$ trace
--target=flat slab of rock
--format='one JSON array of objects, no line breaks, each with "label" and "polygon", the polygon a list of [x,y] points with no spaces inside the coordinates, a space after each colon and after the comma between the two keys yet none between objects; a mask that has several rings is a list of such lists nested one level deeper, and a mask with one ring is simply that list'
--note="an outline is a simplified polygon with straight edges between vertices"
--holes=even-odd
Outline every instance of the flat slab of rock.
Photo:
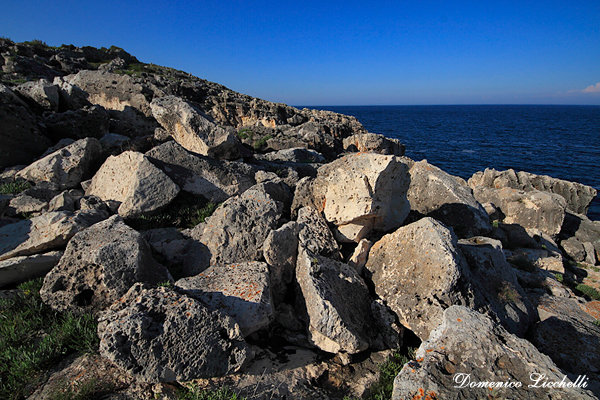
[{"label": "flat slab of rock", "polygon": [[101,315],[98,327],[98,335],[100,339],[100,353],[138,379],[151,382],[189,381],[193,379],[220,376],[235,373],[249,356],[249,351],[238,326],[232,318],[216,310],[210,309],[198,301],[166,288],[144,288],[142,284],[135,284],[122,299]]},{"label": "flat slab of rock", "polygon": [[274,317],[273,313],[274,309],[271,292],[268,264],[261,262],[247,262],[236,264],[212,266],[198,275],[178,280],[175,284],[179,291],[231,316],[238,324],[244,337],[268,326]]},{"label": "flat slab of rock", "polygon": [[410,175],[410,187],[407,194],[410,203],[411,209],[423,215],[432,217],[453,228],[459,238],[466,238],[487,233],[492,230],[488,215],[479,202],[474,198],[472,190],[467,186],[459,183],[457,178],[428,163],[424,160],[415,163],[409,171]]},{"label": "flat slab of rock", "polygon": [[343,263],[317,255],[300,246],[296,271],[296,278],[302,294],[302,305],[306,309],[309,340],[320,349],[332,353],[342,352],[352,354],[366,350],[376,339],[377,335],[375,322],[371,315],[371,300],[368,288],[355,269]]},{"label": "flat slab of rock", "polygon": [[336,226],[336,238],[341,241],[356,242],[369,235],[372,230],[387,231],[397,228],[404,221],[410,210],[410,205],[406,196],[410,181],[407,165],[399,161],[396,157],[369,153],[358,153],[341,158],[323,166],[319,169],[317,177],[312,184],[312,195],[318,211],[323,211],[326,220]]},{"label": "flat slab of rock", "polygon": [[194,230],[191,237],[199,237],[201,242],[206,245],[211,254],[210,265],[222,263],[228,264],[246,261],[254,261],[262,258],[262,246],[270,231],[275,228],[282,214],[283,204],[273,199],[271,195],[265,191],[263,184],[254,186],[238,196],[231,197],[217,208],[211,217],[207,219],[201,235],[195,236]]},{"label": "flat slab of rock", "polygon": [[468,272],[468,265],[459,250],[456,236],[441,223],[431,218],[427,217],[416,222],[400,228],[376,242],[370,250],[366,268],[374,284],[376,292],[398,316],[401,324],[407,327],[423,340],[428,339],[430,332],[440,323],[444,309],[453,304],[474,305],[472,289],[468,285],[465,276]]},{"label": "flat slab of rock", "polygon": [[[392,400],[421,399],[471,399],[475,400],[491,398],[524,400],[529,399],[597,399],[594,395],[580,388],[528,387],[537,384],[533,379],[544,377],[537,382],[538,386],[546,382],[572,382],[559,369],[548,356],[542,354],[529,342],[509,333],[486,316],[462,306],[452,306],[445,311],[440,324],[431,334],[430,339],[422,343],[415,355],[416,360],[406,364],[395,379]],[[497,387],[495,382],[500,382],[514,387]],[[483,382],[483,387],[477,385]]]},{"label": "flat slab of rock", "polygon": [[179,97],[173,96],[166,96],[153,99],[150,105],[155,118],[179,144],[189,151],[216,158],[233,160],[240,157],[239,142],[233,133],[227,131],[207,119],[201,111]]},{"label": "flat slab of rock", "polygon": [[586,214],[589,206],[597,193],[597,190],[592,187],[578,183],[559,179],[544,175],[537,175],[521,171],[517,172],[511,169],[503,171],[498,171],[486,168],[486,170],[477,172],[469,179],[469,185],[473,188],[477,186],[485,186],[495,188],[509,188],[527,191],[538,190],[559,195],[565,199],[567,208],[575,213]]},{"label": "flat slab of rock", "polygon": [[153,259],[150,248],[140,233],[126,226],[120,216],[116,215],[75,235],[69,242],[59,264],[47,275],[40,293],[43,301],[56,310],[80,312],[86,311],[99,312],[124,295],[133,284],[140,282],[155,284],[172,280],[171,276],[166,268]]},{"label": "flat slab of rock", "polygon": [[58,263],[63,253],[62,251],[53,251],[47,253],[34,255],[30,256],[14,257],[4,261],[0,261],[0,287],[13,283],[23,282],[35,278],[44,276],[47,273]]},{"label": "flat slab of rock", "polygon": [[190,152],[176,142],[172,141],[156,147],[146,153],[147,157],[170,177],[184,191],[203,196],[209,200],[217,203],[225,201],[229,197],[240,194],[255,184],[253,168],[243,163],[222,161]]},{"label": "flat slab of rock", "polygon": [[52,153],[37,161],[17,173],[16,177],[35,182],[42,181],[47,181],[56,184],[60,190],[68,189],[76,187],[81,181],[89,178],[91,174],[91,167],[93,163],[101,153],[102,147],[96,138],[85,138],[77,141]]},{"label": "flat slab of rock", "polygon": [[0,227],[0,261],[15,257],[35,254],[59,248],[64,245],[78,232],[108,217],[107,212],[95,210],[75,212],[52,212],[36,217]]},{"label": "flat slab of rock", "polygon": [[86,191],[86,195],[95,195],[104,201],[111,200],[121,203],[118,209],[118,214],[125,218],[130,218],[157,211],[169,204],[179,192],[179,188],[166,174],[156,167],[141,153],[130,151],[126,151],[119,155],[109,157],[94,176],[90,185]]}]

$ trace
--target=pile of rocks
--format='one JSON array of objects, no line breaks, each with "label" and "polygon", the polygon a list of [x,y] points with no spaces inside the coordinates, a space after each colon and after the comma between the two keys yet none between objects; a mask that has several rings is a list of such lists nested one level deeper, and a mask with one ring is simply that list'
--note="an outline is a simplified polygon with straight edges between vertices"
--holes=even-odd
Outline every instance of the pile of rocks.
[{"label": "pile of rocks", "polygon": [[[586,266],[597,264],[600,254],[600,224],[583,215],[596,191],[583,185],[512,171],[485,170],[465,182],[424,161],[406,159],[400,142],[367,132],[355,119],[334,113],[303,110],[250,98],[176,71],[148,65],[139,78],[120,73],[138,60],[113,48],[115,57],[95,70],[89,60],[91,48],[47,49],[31,48],[2,39],[2,48],[5,74],[30,77],[37,65],[47,79],[0,87],[0,115],[20,119],[0,118],[1,182],[27,181],[33,186],[19,194],[0,197],[0,285],[5,286],[43,275],[42,299],[55,310],[94,314],[99,319],[100,356],[85,356],[71,363],[56,376],[73,376],[83,364],[105,365],[124,397],[148,396],[157,384],[200,380],[209,386],[227,383],[249,398],[327,398],[335,393],[361,396],[376,378],[376,360],[416,336],[422,342],[413,361],[405,366],[394,382],[394,398],[480,398],[492,392],[456,387],[456,376],[470,376],[471,381],[518,381],[527,386],[533,373],[560,381],[564,374],[586,374],[597,396],[600,378],[598,305],[563,283],[583,281]],[[162,228],[136,231],[130,221],[157,215],[184,195],[222,203],[207,220],[189,229]],[[505,398],[596,398],[585,389],[511,388],[492,393]],[[578,349],[572,360],[563,349]],[[76,64],[72,54],[84,55]]]}]

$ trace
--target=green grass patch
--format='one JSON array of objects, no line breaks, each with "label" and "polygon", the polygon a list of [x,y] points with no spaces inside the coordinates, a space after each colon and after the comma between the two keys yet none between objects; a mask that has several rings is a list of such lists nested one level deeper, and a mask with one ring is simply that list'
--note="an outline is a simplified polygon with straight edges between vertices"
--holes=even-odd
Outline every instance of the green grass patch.
[{"label": "green grass patch", "polygon": [[555,273],[554,275],[557,281],[562,283],[564,281],[564,277],[563,274],[559,273]]},{"label": "green grass patch", "polygon": [[197,196],[183,191],[178,194],[175,200],[159,213],[154,215],[137,217],[127,220],[128,225],[137,230],[145,230],[170,227],[183,228],[192,228],[200,223],[204,222],[217,208],[218,204],[209,201],[201,196]]},{"label": "green grass patch", "polygon": [[273,137],[271,134],[267,135],[258,140],[259,141],[254,142],[253,146],[255,150],[260,150],[267,146],[266,145],[267,141]]},{"label": "green grass patch", "polygon": [[45,370],[73,352],[96,352],[98,348],[97,323],[91,314],[80,315],[56,312],[42,302],[39,292],[44,279],[40,278],[18,285],[23,293],[13,300],[0,300],[0,398],[8,400],[19,400],[24,398],[30,393],[26,393],[37,381]]},{"label": "green grass patch", "polygon": [[600,300],[600,293],[594,288],[588,285],[584,284],[578,284],[576,287],[577,290],[595,300]]},{"label": "green grass patch", "polygon": [[498,220],[494,220],[492,223],[492,225],[494,228],[498,228],[499,226],[499,222]]},{"label": "green grass patch", "polygon": [[27,189],[31,188],[32,186],[29,182],[25,181],[15,181],[17,182],[5,183],[0,185],[0,194],[13,194],[15,195],[20,193]]},{"label": "green grass patch", "polygon": [[204,390],[194,384],[179,390],[178,394],[180,400],[245,400],[245,398],[236,394],[233,390],[226,386],[224,386],[216,390]]},{"label": "green grass patch", "polygon": [[600,326],[600,319],[596,320],[593,322],[593,323],[598,326]]},{"label": "green grass patch", "polygon": [[242,128],[237,134],[238,139],[242,140],[245,139],[252,139],[254,135],[254,132],[251,130],[247,128]]}]

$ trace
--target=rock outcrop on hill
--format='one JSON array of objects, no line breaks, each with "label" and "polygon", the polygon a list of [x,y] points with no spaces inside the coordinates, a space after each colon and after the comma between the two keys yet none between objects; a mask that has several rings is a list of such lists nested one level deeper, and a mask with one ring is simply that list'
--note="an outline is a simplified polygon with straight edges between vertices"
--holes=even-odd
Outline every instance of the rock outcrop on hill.
[{"label": "rock outcrop on hill", "polygon": [[[99,320],[100,354],[77,357],[35,391],[50,394],[60,378],[87,376],[115,384],[113,398],[177,397],[172,385],[193,380],[204,388],[217,388],[226,384],[248,399],[293,398],[320,399],[367,396],[368,386],[379,378],[378,366],[393,352],[420,345],[414,360],[406,364],[394,381],[394,399],[415,398],[597,398],[600,394],[597,348],[600,340],[598,294],[600,287],[600,223],[584,216],[595,191],[582,185],[521,172],[485,170],[466,182],[426,162],[403,157],[405,148],[398,140],[367,132],[355,118],[326,111],[300,109],[247,96],[176,70],[143,63],[119,48],[49,47],[40,42],[18,43],[0,38],[0,169],[0,185],[7,194],[0,194],[0,286],[9,287],[37,276],[45,276],[42,299],[54,309],[74,313],[90,312]],[[585,374],[593,393],[579,388],[527,388],[532,374],[545,374],[547,379],[559,381],[567,374]],[[466,373],[472,381],[519,381],[524,386],[496,390],[454,387]]]}]

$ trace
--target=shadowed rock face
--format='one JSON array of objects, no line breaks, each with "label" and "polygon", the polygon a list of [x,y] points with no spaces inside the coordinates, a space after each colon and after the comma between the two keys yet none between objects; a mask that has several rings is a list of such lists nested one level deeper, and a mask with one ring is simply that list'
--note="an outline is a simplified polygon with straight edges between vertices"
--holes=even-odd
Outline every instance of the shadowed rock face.
[{"label": "shadowed rock face", "polygon": [[[394,381],[393,400],[400,400],[416,398],[445,399],[479,399],[486,398],[492,393],[498,398],[506,398],[523,400],[544,398],[561,399],[595,399],[591,393],[577,388],[539,388],[530,387],[532,374],[544,374],[549,381],[560,382],[564,376],[548,356],[542,354],[529,342],[511,334],[484,315],[462,306],[452,306],[444,312],[439,326],[431,332],[430,338],[422,343],[415,355],[416,360],[406,364]],[[468,383],[487,382],[521,382],[518,388],[469,388]],[[466,387],[460,388],[462,383],[466,383]]]},{"label": "shadowed rock face", "polygon": [[238,326],[231,317],[212,309],[189,297],[164,288],[145,288],[140,284],[135,284],[124,297],[101,315],[98,327],[98,334],[101,340],[100,353],[131,374],[142,381],[157,382],[188,381],[199,378],[207,378],[229,374],[237,371],[249,355],[249,351]]}]

